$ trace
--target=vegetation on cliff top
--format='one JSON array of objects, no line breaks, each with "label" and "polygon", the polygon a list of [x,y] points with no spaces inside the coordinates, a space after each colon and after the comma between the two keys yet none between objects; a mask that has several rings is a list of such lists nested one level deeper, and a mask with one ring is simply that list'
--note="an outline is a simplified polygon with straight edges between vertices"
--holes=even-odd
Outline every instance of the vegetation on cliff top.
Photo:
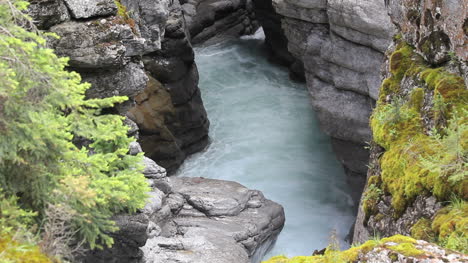
[{"label": "vegetation on cliff top", "polygon": [[144,206],[148,185],[142,173],[141,156],[128,155],[128,146],[134,139],[127,136],[127,128],[123,123],[123,118],[117,115],[103,114],[102,109],[111,107],[116,103],[126,101],[125,96],[102,99],[85,99],[85,92],[91,85],[82,82],[78,73],[65,71],[68,59],[57,57],[52,50],[47,48],[44,34],[36,30],[31,21],[22,11],[28,7],[28,2],[17,0],[0,0],[0,193],[0,262],[49,262],[44,253],[53,258],[70,255],[69,245],[85,243],[92,248],[112,245],[113,241],[109,233],[118,230],[110,216],[120,212],[132,212]]}]

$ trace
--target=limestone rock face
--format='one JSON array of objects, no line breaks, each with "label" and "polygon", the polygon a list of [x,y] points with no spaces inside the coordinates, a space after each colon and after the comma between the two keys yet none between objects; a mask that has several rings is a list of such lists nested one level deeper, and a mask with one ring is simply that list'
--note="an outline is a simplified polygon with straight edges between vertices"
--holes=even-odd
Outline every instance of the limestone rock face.
[{"label": "limestone rock face", "polygon": [[161,262],[170,263],[174,262],[199,263],[212,262],[229,263],[236,262],[240,263],[259,262],[268,248],[273,244],[282,228],[285,220],[283,208],[279,205],[265,198],[261,192],[254,190],[250,190],[239,184],[234,182],[200,178],[173,177],[168,180],[172,190],[163,199],[161,208],[150,216],[153,224],[149,239],[143,249],[145,262]]},{"label": "limestone rock face", "polygon": [[225,38],[227,36],[232,36],[237,37],[246,34],[251,34],[255,32],[258,27],[256,20],[251,1],[241,0],[190,0],[181,2],[187,26],[191,36],[191,41],[194,45],[208,40],[213,41]]},{"label": "limestone rock face", "polygon": [[[297,0],[275,0],[270,1],[276,13],[262,16],[273,17],[280,16],[282,29],[266,30],[267,42],[269,37],[278,39],[278,33],[284,32],[287,42],[288,51],[303,64],[307,86],[312,96],[312,102],[323,129],[332,139],[338,158],[344,165],[349,174],[366,174],[368,155],[364,149],[365,143],[371,140],[371,134],[368,121],[373,105],[378,97],[380,82],[380,70],[385,51],[390,43],[395,30],[385,10],[384,1],[320,0],[313,1]],[[268,1],[264,0],[255,0],[256,8],[264,15]],[[275,19],[259,20],[267,27],[273,27]],[[285,54],[284,50],[279,47],[278,54]]]},{"label": "limestone rock face", "polygon": [[252,0],[257,19],[262,26],[263,30],[265,33],[265,43],[270,53],[270,60],[290,68],[291,77],[301,81],[305,81],[303,62],[299,59],[295,58],[288,50],[288,40],[281,25],[281,20],[282,16],[275,11],[271,0]]},{"label": "limestone rock face", "polygon": [[400,30],[403,37],[407,42],[415,46],[420,54],[431,64],[436,65],[446,62],[450,59],[450,52],[452,52],[463,60],[468,60],[468,3],[463,0],[441,1],[434,0],[414,1],[404,0],[406,1],[390,1],[388,10],[393,23],[397,25]]},{"label": "limestone rock face", "polygon": [[203,149],[208,143],[209,122],[203,104],[198,86],[198,71],[194,59],[194,55],[179,1],[174,1],[169,7],[169,15],[165,24],[164,37],[161,50],[144,55],[142,60],[150,80],[145,90],[136,97],[136,106],[130,110],[129,115],[141,128],[140,142],[146,155],[159,163],[170,173],[179,167],[187,155],[191,154]]},{"label": "limestone rock face", "polygon": [[[58,34],[61,39],[51,39],[50,44],[58,55],[70,57],[69,69],[80,73],[83,80],[92,84],[86,95],[90,98],[103,98],[111,96],[126,96],[130,98],[127,102],[117,105],[113,111],[130,117],[141,129],[140,143],[147,156],[158,162],[172,172],[182,163],[186,156],[202,149],[207,145],[209,124],[198,87],[198,73],[188,31],[179,1],[163,0],[159,1],[147,0],[121,0],[122,7],[118,15],[114,0],[89,0],[85,1],[67,0],[31,0],[30,12],[39,27]],[[246,6],[244,2],[232,6],[239,9]],[[209,6],[211,12],[218,5],[214,4]],[[226,10],[223,6],[215,10]]]}]

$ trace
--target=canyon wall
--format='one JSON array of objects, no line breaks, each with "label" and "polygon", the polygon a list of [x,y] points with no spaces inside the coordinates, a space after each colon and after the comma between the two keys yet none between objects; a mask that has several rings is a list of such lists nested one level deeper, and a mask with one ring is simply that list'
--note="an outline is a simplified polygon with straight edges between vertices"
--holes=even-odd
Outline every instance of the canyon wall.
[{"label": "canyon wall", "polygon": [[165,0],[157,2],[146,0],[133,1],[125,0],[88,1],[60,0],[31,1],[31,13],[39,28],[56,33],[61,38],[51,41],[51,47],[55,49],[58,55],[70,57],[69,69],[80,73],[84,81],[91,83],[93,87],[86,93],[89,98],[117,95],[128,96],[131,100],[109,111],[126,115],[140,127],[139,141],[146,155],[167,169],[169,173],[174,172],[187,156],[203,149],[209,142],[208,134],[209,123],[198,86],[198,72],[191,43],[200,43],[208,40],[212,41],[254,32],[258,27],[250,1],[173,1]]},{"label": "canyon wall", "polygon": [[198,74],[189,35],[186,28],[181,6],[178,1],[163,0],[156,3],[150,0],[129,1],[125,0],[118,1],[110,0],[100,1],[56,0],[36,1],[32,0],[30,10],[39,28],[56,33],[61,38],[50,41],[51,47],[55,49],[58,55],[70,57],[69,69],[80,73],[84,81],[91,83],[93,87],[85,94],[90,98],[118,95],[129,96],[129,101],[108,111],[127,116],[140,127],[140,142],[147,156],[158,162],[170,172],[174,171],[183,161],[186,156],[202,149],[208,144],[208,134],[209,124],[198,87]]},{"label": "canyon wall", "polygon": [[223,1],[217,0],[183,0],[181,2],[188,30],[190,32],[192,44],[199,44],[208,42],[212,43],[229,37],[237,37],[248,34],[253,34],[259,26],[254,13],[251,0],[227,0]]},{"label": "canyon wall", "polygon": [[[366,173],[369,153],[365,148],[367,143],[371,141],[371,132],[369,126],[369,118],[375,102],[378,98],[380,82],[380,70],[386,49],[390,43],[395,30],[385,10],[384,1],[324,0],[305,1],[295,0],[254,0],[258,18],[265,28],[267,45],[283,60],[291,61],[292,70],[299,73],[303,68],[312,103],[324,132],[331,136],[333,148],[349,175],[359,175],[350,180],[360,186]],[[295,59],[288,58],[290,53]],[[356,196],[360,194],[358,189]]]}]

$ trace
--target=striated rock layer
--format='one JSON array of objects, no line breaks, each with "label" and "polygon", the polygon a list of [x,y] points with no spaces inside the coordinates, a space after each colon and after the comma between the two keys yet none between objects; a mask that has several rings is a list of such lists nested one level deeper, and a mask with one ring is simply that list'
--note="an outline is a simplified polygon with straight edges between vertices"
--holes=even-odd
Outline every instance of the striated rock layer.
[{"label": "striated rock layer", "polygon": [[[266,29],[267,43],[283,60],[292,60],[287,56],[288,52],[303,65],[309,91],[322,128],[332,139],[332,144],[339,159],[349,175],[366,175],[369,152],[364,147],[371,139],[369,124],[369,117],[379,93],[380,77],[379,71],[387,48],[394,33],[394,29],[385,10],[384,1],[376,1],[328,0],[303,1],[299,0],[254,0],[259,20]],[[275,13],[268,9],[268,5],[273,5]],[[287,41],[287,51],[283,38],[283,33]],[[352,178],[352,182],[360,181],[360,178]],[[297,61],[292,63],[298,68]],[[279,27],[279,17],[281,21],[281,29]],[[281,40],[275,45],[275,40]]]},{"label": "striated rock layer", "polygon": [[178,1],[173,1],[167,10],[168,14],[164,35],[160,50],[144,55],[142,60],[150,80],[145,91],[136,97],[136,106],[131,110],[129,115],[139,126],[141,130],[140,142],[146,155],[156,161],[171,173],[180,166],[186,156],[203,149],[208,143],[209,122],[203,104],[198,86],[198,71],[194,59],[194,55],[190,40],[190,36],[187,31],[181,7]]}]

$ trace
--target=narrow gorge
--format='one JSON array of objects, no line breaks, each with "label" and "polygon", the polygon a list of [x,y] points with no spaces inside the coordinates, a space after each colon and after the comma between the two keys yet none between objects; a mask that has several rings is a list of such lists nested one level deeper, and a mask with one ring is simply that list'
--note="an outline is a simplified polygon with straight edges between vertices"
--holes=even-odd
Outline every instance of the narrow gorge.
[{"label": "narrow gorge", "polygon": [[[10,20],[32,34],[45,34],[47,45],[25,33],[21,37],[36,44],[25,51],[44,45],[60,57],[68,58],[66,71],[79,73],[79,81],[92,84],[82,96],[87,102],[78,107],[59,104],[57,112],[67,118],[75,111],[95,110],[87,123],[103,133],[98,136],[90,135],[77,124],[78,129],[67,138],[90,163],[71,157],[70,177],[59,179],[57,184],[76,189],[76,194],[101,200],[89,203],[60,196],[61,190],[51,190],[49,195],[71,200],[79,207],[103,207],[110,203],[118,204],[105,216],[97,216],[96,222],[109,218],[114,222],[109,227],[95,226],[104,235],[92,237],[89,244],[76,238],[86,231],[80,224],[70,237],[47,225],[48,218],[64,226],[81,212],[72,210],[70,218],[50,216],[51,201],[37,206],[45,208],[44,219],[25,236],[40,236],[36,247],[49,259],[30,262],[200,263],[395,262],[468,262],[468,177],[467,172],[468,150],[468,0],[412,0],[28,0],[29,6],[20,0],[0,0],[0,15],[25,5],[32,22],[24,22],[14,10]],[[17,191],[8,180],[13,174],[7,153],[0,148],[0,234],[14,237],[6,220],[12,205],[3,200],[3,190],[12,191],[13,204],[28,199],[23,181]],[[141,175],[144,186],[135,187],[129,178],[122,185],[112,182],[94,193],[84,190],[94,184],[80,176],[74,164],[85,169],[86,176],[97,171],[112,178],[127,171]],[[6,89],[0,89],[0,135],[9,134],[3,104],[10,100]],[[118,205],[148,192],[142,205],[126,207]],[[8,247],[0,237],[0,263],[10,262]],[[19,59],[0,52],[0,69]],[[102,129],[115,122],[124,123],[128,131]],[[46,238],[66,241],[46,250]],[[67,157],[57,159],[57,165],[45,161],[44,167],[61,167]],[[28,165],[36,161],[34,152],[31,161],[20,159],[10,163]],[[39,146],[57,147],[32,136]],[[15,41],[0,39],[0,45],[15,45]],[[37,64],[49,71],[47,63],[37,58]],[[25,97],[42,96],[40,91],[27,93]],[[24,78],[21,72],[1,75]],[[11,34],[0,25],[1,36]],[[44,76],[37,83],[51,85]],[[22,211],[14,219],[31,216]],[[119,116],[101,123],[96,119]],[[125,150],[118,150],[117,143],[124,143]],[[138,165],[128,165],[129,160],[138,160]],[[27,168],[25,173],[34,175],[34,169]],[[119,191],[127,191],[131,197],[120,195]],[[7,78],[5,87],[15,82]],[[120,136],[135,138],[126,142]],[[99,149],[100,143],[112,143]]]}]

